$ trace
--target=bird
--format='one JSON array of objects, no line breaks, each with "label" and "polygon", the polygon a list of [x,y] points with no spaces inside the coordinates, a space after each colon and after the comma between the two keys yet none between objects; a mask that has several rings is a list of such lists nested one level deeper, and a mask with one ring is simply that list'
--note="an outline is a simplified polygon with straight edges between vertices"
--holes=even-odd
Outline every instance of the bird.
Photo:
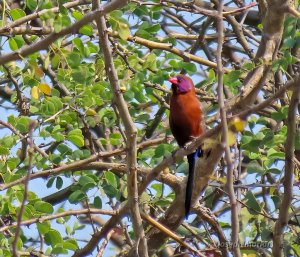
[{"label": "bird", "polygon": [[[170,77],[168,81],[172,83],[171,87],[172,91],[170,102],[170,109],[169,122],[172,134],[180,147],[184,147],[188,142],[204,133],[203,118],[203,114],[200,102],[196,96],[194,83],[191,78],[185,75],[180,74],[173,77]],[[196,151],[188,155],[187,156],[189,167],[185,198],[185,216],[188,217],[190,211],[193,186],[195,163],[197,156],[200,156],[201,152],[200,146]]]}]

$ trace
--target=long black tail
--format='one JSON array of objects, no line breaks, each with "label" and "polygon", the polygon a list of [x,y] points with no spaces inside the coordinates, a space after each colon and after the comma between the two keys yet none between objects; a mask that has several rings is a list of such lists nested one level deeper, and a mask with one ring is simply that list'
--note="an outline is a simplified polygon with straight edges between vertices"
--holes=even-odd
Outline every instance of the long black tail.
[{"label": "long black tail", "polygon": [[186,218],[188,217],[191,206],[191,202],[193,190],[194,171],[195,169],[195,162],[200,150],[198,148],[194,153],[187,155],[188,160],[189,168],[188,178],[186,187],[185,204],[185,214]]}]

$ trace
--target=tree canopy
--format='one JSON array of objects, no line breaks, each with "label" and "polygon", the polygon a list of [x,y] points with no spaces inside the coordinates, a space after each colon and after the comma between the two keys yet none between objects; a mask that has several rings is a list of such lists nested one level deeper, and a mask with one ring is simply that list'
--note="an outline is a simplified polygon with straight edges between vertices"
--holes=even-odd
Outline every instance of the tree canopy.
[{"label": "tree canopy", "polygon": [[[300,226],[299,184],[300,154],[300,79],[299,74],[300,42],[298,1],[272,0],[253,2],[235,0],[231,1],[121,0],[104,1],[92,0],[57,1],[45,0],[1,1],[0,114],[0,256],[142,256],[300,256],[299,238]],[[180,72],[192,77],[205,114],[206,132],[179,150],[168,125],[170,88],[169,77]],[[188,168],[185,156],[201,146],[204,153],[197,161],[191,215],[185,219],[184,206],[186,178]]]}]

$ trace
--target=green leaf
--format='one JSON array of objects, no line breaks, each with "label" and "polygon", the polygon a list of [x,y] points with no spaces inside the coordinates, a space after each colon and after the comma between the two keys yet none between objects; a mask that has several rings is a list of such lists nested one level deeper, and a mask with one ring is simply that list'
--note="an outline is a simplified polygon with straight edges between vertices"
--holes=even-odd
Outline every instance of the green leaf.
[{"label": "green leaf", "polygon": [[2,136],[1,145],[5,147],[10,148],[16,143],[16,137],[14,136],[4,136],[3,138]]},{"label": "green leaf", "polygon": [[60,59],[59,55],[57,54],[56,54],[52,57],[51,62],[52,69],[53,68],[57,68],[57,67],[59,64],[61,60]]},{"label": "green leaf", "polygon": [[126,40],[127,40],[130,35],[130,31],[127,20],[123,18],[122,17],[122,11],[118,10],[113,10],[109,15],[109,22],[111,23],[113,30],[117,31],[121,39]]},{"label": "green leaf", "polygon": [[218,222],[220,226],[224,229],[229,228],[231,228],[231,225],[229,223],[221,221]]},{"label": "green leaf", "polygon": [[151,34],[155,34],[157,32],[161,29],[161,27],[159,23],[156,24],[151,26],[148,26],[150,27],[143,29],[146,31]]},{"label": "green leaf", "polygon": [[83,16],[83,14],[79,11],[73,11],[72,14],[73,17],[77,20],[81,19]]},{"label": "green leaf", "polygon": [[284,152],[280,152],[274,149],[275,148],[270,148],[267,153],[267,155],[269,158],[280,159],[285,159],[285,154]]},{"label": "green leaf", "polygon": [[21,116],[17,122],[16,127],[21,133],[25,133],[28,132],[29,128],[30,118],[23,116]]},{"label": "green leaf", "polygon": [[71,75],[73,80],[78,83],[85,85],[89,84],[91,80],[93,75],[90,70],[86,65],[80,65],[80,66],[73,70]]},{"label": "green leaf", "polygon": [[156,196],[161,196],[162,194],[162,189],[163,187],[161,183],[154,183],[156,184],[152,184],[151,186],[156,192]]},{"label": "green leaf", "polygon": [[268,171],[266,171],[277,175],[278,175],[282,173],[282,171],[278,169],[274,168],[270,168],[272,169],[268,169]]},{"label": "green leaf", "polygon": [[38,221],[37,225],[37,228],[40,234],[44,235],[45,234],[49,232],[51,227],[50,222],[48,221],[47,221],[40,223]]},{"label": "green leaf", "polygon": [[255,64],[252,62],[247,62],[243,64],[242,69],[243,69],[247,71],[253,70],[255,68]]},{"label": "green leaf", "polygon": [[82,175],[79,179],[78,183],[83,186],[89,183],[91,183],[95,185],[96,185],[96,183],[94,179],[88,176],[84,175]]},{"label": "green leaf", "polygon": [[171,154],[172,148],[173,147],[169,144],[163,144],[159,145],[157,148],[156,146],[154,157],[157,158],[164,156],[168,154]]},{"label": "green leaf", "polygon": [[28,219],[33,218],[36,212],[34,208],[31,204],[27,204],[24,208],[24,213],[23,211],[22,219]]},{"label": "green leaf", "polygon": [[50,231],[45,234],[45,241],[47,244],[53,246],[51,247],[55,247],[58,244],[63,243],[63,239],[61,235],[57,230],[51,229],[50,230]]},{"label": "green leaf", "polygon": [[65,139],[63,134],[57,133],[59,134],[55,134],[51,136],[58,142],[61,142],[65,140],[63,139]]},{"label": "green leaf", "polygon": [[82,133],[83,132],[79,129],[75,129],[71,131],[70,131],[67,136],[68,140],[69,140],[77,146],[80,147],[84,146],[84,139]]},{"label": "green leaf", "polygon": [[[62,25],[64,28],[69,26],[71,25],[71,21],[69,16],[67,16],[69,15],[63,15],[61,18]],[[68,13],[68,11],[65,7],[64,9],[66,12],[66,14]],[[62,14],[64,13],[62,12],[61,12]]]},{"label": "green leaf", "polygon": [[63,248],[66,249],[74,251],[78,249],[78,246],[76,241],[71,239],[66,240],[68,241],[63,242]]},{"label": "green leaf", "polygon": [[82,55],[84,55],[84,47],[83,43],[80,38],[75,38],[74,37],[73,42],[76,46]]},{"label": "green leaf", "polygon": [[[258,161],[254,160],[256,161],[252,161],[247,164],[247,171],[249,174],[256,173],[264,173],[265,171],[262,167],[258,162]],[[250,153],[249,156],[249,158],[253,159],[257,159],[260,160],[260,155],[252,156],[256,154],[254,153]]]},{"label": "green leaf", "polygon": [[184,69],[190,74],[192,74],[196,72],[197,70],[196,65],[194,63],[184,62],[179,62],[179,68]]},{"label": "green leaf", "polygon": [[56,187],[57,189],[61,189],[63,185],[63,180],[59,175],[56,180]]},{"label": "green leaf", "polygon": [[53,184],[55,179],[57,179],[55,177],[51,177],[48,181],[46,185],[48,187],[46,188],[51,188]]},{"label": "green leaf", "polygon": [[88,36],[92,36],[93,34],[93,27],[90,25],[85,25],[79,29],[79,31],[80,33]]},{"label": "green leaf", "polygon": [[271,198],[273,202],[276,209],[279,209],[281,201],[280,197],[275,195],[272,195]]},{"label": "green leaf", "polygon": [[256,212],[261,212],[261,207],[253,194],[252,191],[248,191],[245,197],[245,198],[247,201],[246,203],[249,208],[249,212],[254,215],[255,215],[259,214]]},{"label": "green leaf", "polygon": [[39,112],[39,108],[38,108],[35,106],[31,105],[29,110],[30,112],[30,113],[34,114]]},{"label": "green leaf", "polygon": [[81,190],[77,190],[75,191],[70,195],[68,199],[71,204],[74,204],[79,202],[86,198],[86,196]]},{"label": "green leaf", "polygon": [[39,3],[35,0],[26,0],[26,6],[32,11],[37,7],[37,3]]},{"label": "green leaf", "polygon": [[283,44],[284,48],[293,48],[296,42],[296,40],[291,38],[286,38],[285,40],[284,38],[284,43]]},{"label": "green leaf", "polygon": [[93,44],[93,43],[89,41],[86,43],[88,47],[90,52],[93,53],[98,53],[99,51],[99,46],[95,44]]},{"label": "green leaf", "polygon": [[94,203],[93,203],[95,208],[101,209],[102,207],[102,201],[100,197],[98,196],[97,195],[94,199]]},{"label": "green leaf", "polygon": [[12,51],[15,51],[19,49],[18,45],[15,39],[13,38],[11,38],[8,40],[10,48]]},{"label": "green leaf", "polygon": [[34,207],[37,211],[50,214],[53,213],[54,210],[52,205],[50,203],[41,201],[39,201],[35,203],[34,206]]},{"label": "green leaf", "polygon": [[116,197],[117,199],[120,195],[119,191],[113,186],[108,184],[104,184],[103,187],[103,189],[105,193],[108,197],[112,198]]},{"label": "green leaf", "polygon": [[63,159],[61,155],[57,154],[50,154],[49,156],[49,160],[54,163],[57,164],[59,164]]},{"label": "green leaf", "polygon": [[81,57],[78,53],[72,52],[68,55],[67,60],[68,60],[68,64],[71,66],[69,67],[75,68],[79,66],[81,62]]},{"label": "green leaf", "polygon": [[0,146],[0,155],[8,155],[9,153],[9,149],[1,145]]},{"label": "green leaf", "polygon": [[230,86],[231,88],[235,88],[241,85],[242,84],[240,80],[239,79],[240,75],[241,77],[242,71],[240,70],[234,70],[227,74],[224,74],[224,84]]},{"label": "green leaf", "polygon": [[61,31],[62,27],[62,23],[60,15],[54,22],[54,26],[52,27],[54,27],[54,31],[57,32]]},{"label": "green leaf", "polygon": [[60,244],[58,244],[54,247],[53,248],[51,252],[52,254],[59,255],[66,254],[69,252],[65,249],[64,248],[62,243]]},{"label": "green leaf", "polygon": [[158,69],[157,68],[157,64],[156,61],[157,57],[154,53],[150,53],[152,54],[147,55],[146,59],[143,65],[143,68],[148,68],[154,70]]},{"label": "green leaf", "polygon": [[108,184],[109,184],[116,188],[118,187],[118,182],[115,174],[110,171],[106,171],[108,172],[105,172],[105,178]]},{"label": "green leaf", "polygon": [[272,240],[273,236],[273,230],[266,228],[262,230],[261,235],[261,239],[265,241],[267,241]]},{"label": "green leaf", "polygon": [[44,99],[44,101],[43,101],[41,110],[44,114],[51,115],[55,114],[56,113],[56,109],[54,103],[48,100],[49,99]]},{"label": "green leaf", "polygon": [[149,13],[150,9],[144,5],[139,5],[141,6],[136,7],[133,13],[138,16],[141,17],[145,16],[143,15],[147,16],[149,15]]},{"label": "green leaf", "polygon": [[299,247],[298,243],[296,243],[292,245],[293,251],[295,253],[295,257],[299,252],[300,254],[300,245]]},{"label": "green leaf", "polygon": [[14,19],[14,21],[23,17],[27,15],[26,14],[22,9],[15,8],[17,9],[14,9],[10,10],[10,15],[12,19],[13,21]]},{"label": "green leaf", "polygon": [[57,148],[57,150],[62,154],[60,155],[65,155],[63,156],[67,155],[72,154],[72,149],[68,146],[64,144],[59,144]]},{"label": "green leaf", "polygon": [[275,112],[271,113],[271,118],[276,120],[277,121],[281,121],[287,118],[288,114],[288,110],[289,106],[285,106],[281,108],[280,108],[278,112]]},{"label": "green leaf", "polygon": [[121,39],[126,40],[130,37],[130,30],[127,24],[123,23],[120,23],[117,32],[118,30],[119,35]]},{"label": "green leaf", "polygon": [[9,169],[13,170],[17,167],[20,162],[20,159],[18,158],[11,158],[7,159],[7,162],[6,162],[9,168]]}]

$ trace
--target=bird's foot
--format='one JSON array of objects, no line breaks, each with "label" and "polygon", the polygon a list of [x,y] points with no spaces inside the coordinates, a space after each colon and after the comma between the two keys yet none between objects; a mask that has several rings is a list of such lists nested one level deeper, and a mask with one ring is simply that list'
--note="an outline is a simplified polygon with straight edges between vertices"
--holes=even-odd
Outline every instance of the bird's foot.
[{"label": "bird's foot", "polygon": [[191,141],[189,142],[187,142],[183,147],[186,151],[192,143]]},{"label": "bird's foot", "polygon": [[189,148],[190,145],[193,144],[194,140],[198,137],[192,136],[190,136],[190,141],[185,144],[183,148],[186,150],[188,148]]}]

